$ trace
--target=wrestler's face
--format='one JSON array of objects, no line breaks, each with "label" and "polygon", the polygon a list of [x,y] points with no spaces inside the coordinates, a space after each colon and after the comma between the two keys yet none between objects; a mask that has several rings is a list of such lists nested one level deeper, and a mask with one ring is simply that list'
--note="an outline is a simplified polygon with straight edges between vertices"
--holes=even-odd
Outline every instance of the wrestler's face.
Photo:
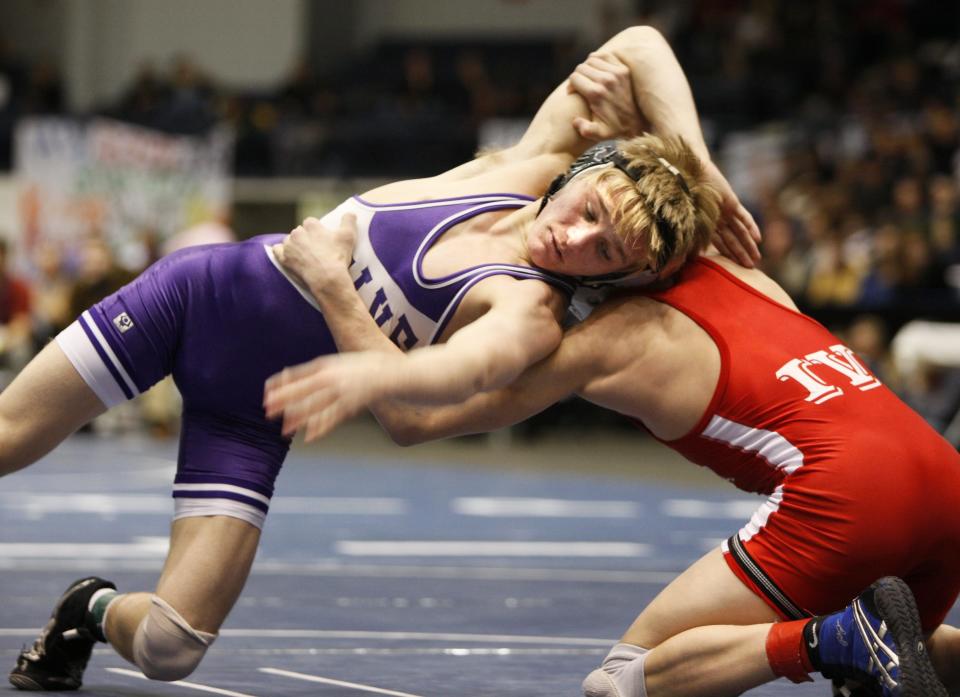
[{"label": "wrestler's face", "polygon": [[532,223],[526,238],[527,249],[531,262],[538,267],[561,274],[576,276],[598,276],[635,270],[646,267],[646,251],[643,244],[628,246],[617,232],[610,215],[610,204],[601,188],[596,185],[595,178],[585,176],[573,180],[556,194]]}]

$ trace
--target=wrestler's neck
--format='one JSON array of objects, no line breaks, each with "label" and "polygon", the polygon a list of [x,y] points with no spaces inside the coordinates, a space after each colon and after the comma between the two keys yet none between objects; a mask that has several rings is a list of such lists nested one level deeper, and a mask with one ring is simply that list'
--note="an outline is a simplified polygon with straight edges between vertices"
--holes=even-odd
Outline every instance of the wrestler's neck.
[{"label": "wrestler's neck", "polygon": [[455,225],[434,240],[424,257],[424,270],[433,276],[450,274],[472,265],[497,263],[516,264],[530,266],[524,239],[528,221],[534,219],[536,210],[531,204],[518,209],[506,209],[487,211],[471,217]]},{"label": "wrestler's neck", "polygon": [[520,208],[509,210],[498,217],[483,231],[488,235],[503,241],[516,250],[516,257],[515,262],[523,265],[532,266],[527,252],[526,241],[527,234],[537,215],[540,205],[539,199]]}]

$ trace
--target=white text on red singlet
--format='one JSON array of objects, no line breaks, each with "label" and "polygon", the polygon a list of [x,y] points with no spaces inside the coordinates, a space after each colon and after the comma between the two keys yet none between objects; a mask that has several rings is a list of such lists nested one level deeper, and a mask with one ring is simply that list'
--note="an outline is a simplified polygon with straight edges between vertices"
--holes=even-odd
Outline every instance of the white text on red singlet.
[{"label": "white text on red singlet", "polygon": [[808,391],[805,401],[821,404],[831,399],[843,395],[842,387],[827,382],[811,370],[813,365],[817,365],[826,367],[846,378],[851,386],[863,391],[871,390],[881,385],[880,381],[867,370],[856,357],[852,350],[841,344],[829,346],[829,350],[818,350],[799,358],[791,359],[776,372],[776,377],[781,381],[795,381]]}]

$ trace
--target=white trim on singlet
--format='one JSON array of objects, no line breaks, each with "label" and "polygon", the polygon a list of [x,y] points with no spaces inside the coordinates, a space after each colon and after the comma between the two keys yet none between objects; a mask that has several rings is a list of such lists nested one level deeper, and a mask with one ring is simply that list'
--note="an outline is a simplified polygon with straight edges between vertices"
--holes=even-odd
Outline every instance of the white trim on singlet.
[{"label": "white trim on singlet", "polygon": [[86,384],[97,396],[106,408],[110,408],[128,400],[126,395],[96,349],[96,348],[78,320],[73,322],[56,336],[55,341]]},{"label": "white trim on singlet", "polygon": [[222,498],[181,498],[174,498],[174,511],[173,520],[191,517],[202,517],[218,515],[236,518],[249,523],[261,530],[266,518],[266,513],[254,506],[232,499]]},{"label": "white trim on singlet", "polygon": [[458,308],[464,296],[477,282],[490,276],[505,275],[543,281],[548,283],[553,276],[533,268],[519,265],[500,263],[483,264],[462,271],[442,279],[433,280],[427,278],[419,272],[423,256],[449,226],[461,219],[470,219],[484,210],[502,208],[505,202],[516,203],[517,209],[528,203],[518,199],[504,198],[485,202],[460,211],[443,219],[432,228],[423,239],[412,259],[412,278],[424,290],[435,290],[466,281],[449,302],[437,322],[436,329],[429,343],[435,342],[438,334],[444,330],[452,313]]},{"label": "white trim on singlet", "polygon": [[173,492],[184,491],[217,491],[234,493],[259,501],[265,505],[269,506],[271,499],[264,495],[250,489],[228,484],[220,483],[173,483]]},{"label": "white trim on singlet", "polygon": [[[754,453],[779,470],[791,475],[804,465],[804,457],[802,451],[777,432],[751,427],[714,415],[702,433],[704,437],[727,444],[734,448],[750,453]],[[767,523],[771,515],[778,511],[783,499],[783,486],[781,483],[753,514],[750,520],[738,533],[739,538],[745,542],[758,533]]]},{"label": "white trim on singlet", "polygon": [[727,444],[737,449],[747,452],[755,453],[777,469],[784,470],[788,476],[804,465],[804,456],[800,450],[777,432],[746,426],[719,416],[715,414],[702,432],[704,437]]},{"label": "white trim on singlet", "polygon": [[763,529],[768,522],[771,515],[778,511],[783,499],[783,486],[781,483],[774,491],[757,509],[752,515],[750,521],[739,530],[738,536],[741,541],[746,542]]},{"label": "white trim on singlet", "polygon": [[124,381],[127,387],[134,396],[141,394],[135,383],[129,375],[116,355],[89,311],[89,310],[83,312],[81,316],[85,320],[87,324],[100,346]]},{"label": "white trim on singlet", "polygon": [[[266,517],[266,512],[256,505],[226,495],[235,494],[270,507],[271,498],[249,488],[218,482],[195,483],[183,482],[175,482],[172,487],[175,504],[174,518],[220,515],[238,518],[261,528]],[[223,497],[211,496],[190,496],[188,492],[207,492],[220,493]]]},{"label": "white trim on singlet", "polygon": [[[453,205],[471,201],[479,203],[501,203],[505,201],[509,201],[524,205],[530,201],[505,195],[487,195],[485,196],[455,198],[412,203],[390,204],[381,205],[369,203],[357,196],[353,196],[343,203],[354,202],[361,207],[373,213],[384,211],[405,210]],[[264,244],[263,248],[272,265],[286,278],[297,291],[313,308],[322,313],[321,308],[311,293],[298,278],[284,268],[275,255],[272,249],[272,245]],[[414,260],[413,275],[419,284],[418,271],[416,262],[420,252],[419,248]],[[452,219],[464,214],[463,210],[459,214],[448,217],[439,226],[446,225]],[[428,234],[428,238],[437,232],[437,225]],[[330,212],[331,215],[341,208],[343,204]],[[442,285],[432,286],[419,285],[425,288],[434,287],[442,287]],[[324,221],[336,225],[325,216]],[[526,267],[516,267],[521,269]]]},{"label": "white trim on singlet", "polygon": [[436,240],[448,227],[459,219],[469,219],[477,215],[479,211],[501,207],[505,202],[516,203],[516,209],[530,202],[517,199],[503,198],[497,200],[486,202],[458,212],[437,223],[425,236],[415,253],[412,262],[413,277],[419,286],[425,289],[435,289],[445,287],[476,276],[491,273],[518,273],[527,277],[546,280],[555,276],[534,268],[515,264],[499,263],[485,264],[466,269],[443,279],[428,279],[420,274],[420,266],[424,255]]},{"label": "white trim on singlet", "polygon": [[441,280],[430,280],[420,275],[419,270],[422,257],[438,236],[459,219],[468,219],[474,217],[480,210],[502,208],[504,203],[512,204],[512,208],[521,208],[537,200],[526,196],[506,194],[488,194],[490,195],[467,196],[407,203],[391,204],[372,204],[357,196],[352,197],[360,206],[373,212],[427,208],[437,208],[472,203],[477,205],[459,211],[445,218],[438,223],[425,235],[413,257],[412,276],[419,286],[425,289],[437,289],[480,275],[510,272],[518,273],[532,279],[554,279],[562,282],[562,277],[530,267],[517,264],[497,263],[480,265],[457,273]]},{"label": "white trim on singlet", "polygon": [[286,279],[305,300],[315,309],[322,314],[322,311],[315,299],[306,287],[292,274],[285,269],[277,259],[272,249],[272,245],[264,244],[263,247],[268,258],[272,264]]},{"label": "white trim on singlet", "polygon": [[468,196],[426,200],[425,201],[390,204],[378,204],[366,201],[361,196],[353,196],[352,200],[361,206],[374,212],[396,210],[409,210],[422,208],[441,207],[466,203],[484,203],[510,201],[514,201],[524,205],[531,203],[536,199],[516,195],[504,194],[488,194],[486,195]]}]

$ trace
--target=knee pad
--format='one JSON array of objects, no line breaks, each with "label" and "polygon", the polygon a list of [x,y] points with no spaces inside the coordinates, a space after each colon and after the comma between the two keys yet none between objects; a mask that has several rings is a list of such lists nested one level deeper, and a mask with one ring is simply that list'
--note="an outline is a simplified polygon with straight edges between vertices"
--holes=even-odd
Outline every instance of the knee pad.
[{"label": "knee pad", "polygon": [[582,687],[585,697],[646,697],[644,666],[649,650],[641,647],[624,643],[617,643],[604,660],[601,667],[590,673],[583,682]]},{"label": "knee pad", "polygon": [[145,676],[151,679],[165,681],[175,681],[186,677],[195,670],[217,635],[195,630],[173,607],[154,594],[148,613],[140,623],[136,631],[133,642],[133,660]]}]

